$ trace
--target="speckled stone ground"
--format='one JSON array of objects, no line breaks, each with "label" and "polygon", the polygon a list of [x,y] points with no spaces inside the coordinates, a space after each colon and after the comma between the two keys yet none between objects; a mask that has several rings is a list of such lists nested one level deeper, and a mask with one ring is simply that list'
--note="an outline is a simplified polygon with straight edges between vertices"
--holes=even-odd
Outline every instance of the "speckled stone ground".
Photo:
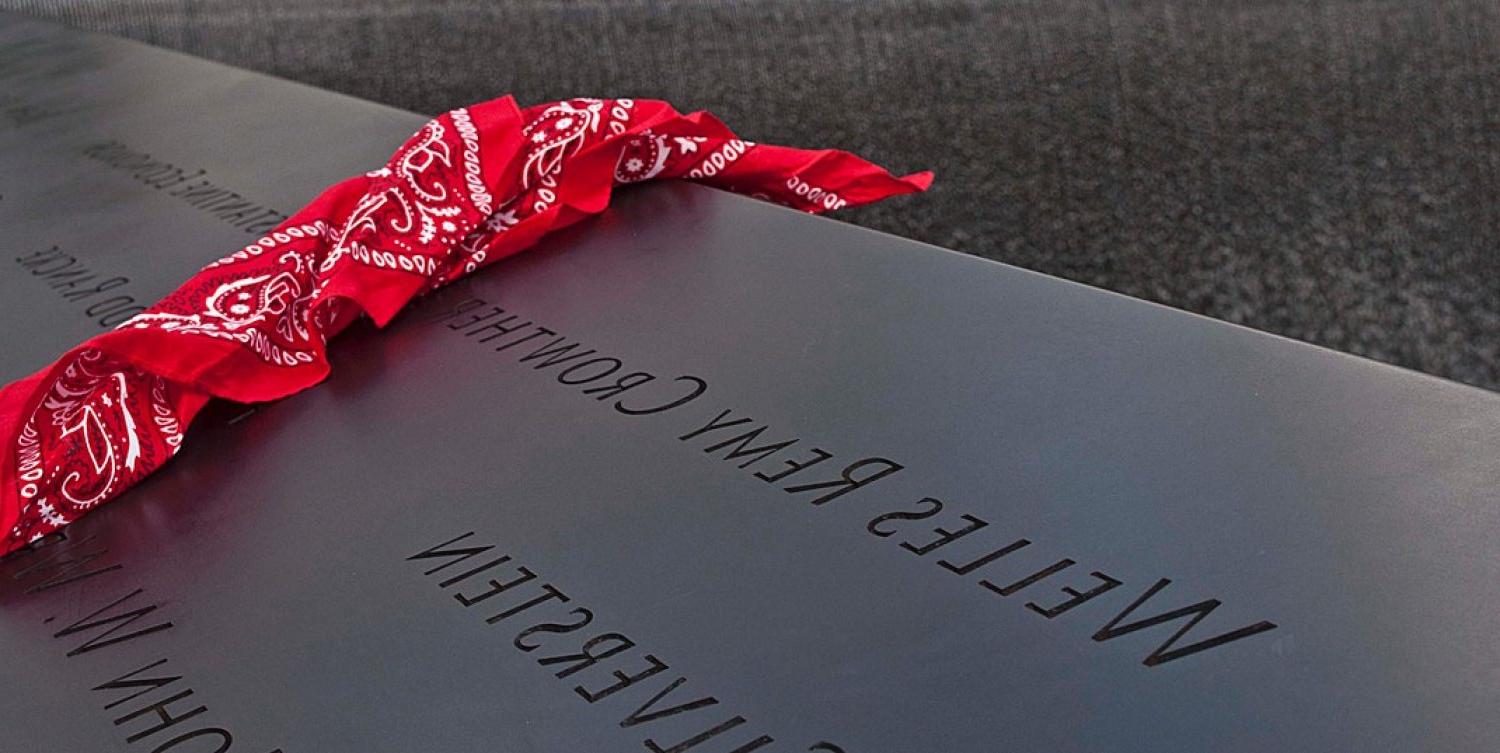
[{"label": "speckled stone ground", "polygon": [[60,2],[0,1],[0,7],[19,9],[427,113],[512,90],[525,102],[581,95],[658,97],[719,113],[750,138],[847,147],[902,170],[930,167],[940,176],[934,192],[845,214],[858,223],[1492,389],[1500,388],[1500,3],[1477,0],[1088,0],[989,2],[702,1],[290,2],[151,0]]}]

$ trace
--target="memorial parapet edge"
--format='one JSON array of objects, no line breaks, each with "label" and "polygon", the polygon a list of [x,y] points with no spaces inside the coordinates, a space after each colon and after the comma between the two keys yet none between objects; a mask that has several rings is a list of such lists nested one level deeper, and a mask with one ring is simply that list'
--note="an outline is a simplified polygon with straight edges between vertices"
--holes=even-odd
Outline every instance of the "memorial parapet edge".
[{"label": "memorial parapet edge", "polygon": [[[161,474],[52,539],[0,562],[6,751],[655,751],[659,753],[1190,750],[1489,750],[1500,744],[1499,566],[1500,396],[696,186],[627,190],[610,212],[424,301],[384,333],[359,330],[334,350],[341,367],[327,385],[271,406],[219,405],[195,425],[196,440]],[[13,380],[163,294],[199,265],[243,245],[333,181],[378,163],[423,117],[135,44],[0,14],[1,377]]]}]

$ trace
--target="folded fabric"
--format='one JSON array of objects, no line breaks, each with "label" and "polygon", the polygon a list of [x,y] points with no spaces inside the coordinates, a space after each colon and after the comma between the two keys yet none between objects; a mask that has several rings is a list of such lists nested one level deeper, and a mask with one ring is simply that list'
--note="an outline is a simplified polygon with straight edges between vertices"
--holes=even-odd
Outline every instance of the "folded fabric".
[{"label": "folded fabric", "polygon": [[384,327],[412,298],[530,246],[547,233],[604,210],[615,186],[655,179],[688,179],[817,213],[927,189],[930,172],[897,177],[845,151],[814,151],[745,142],[708,113],[681,114],[663,101],[575,99],[522,109],[507,97],[448,112],[426,124],[381,168],[336,184],[263,238],[205,267],[170,295],[120,326],[79,345],[45,368],[0,390],[0,553],[9,552],[62,527],[141,480],[178,452],[194,415],[214,396],[247,403],[276,399],[312,386],[328,375],[327,340],[362,314]]}]

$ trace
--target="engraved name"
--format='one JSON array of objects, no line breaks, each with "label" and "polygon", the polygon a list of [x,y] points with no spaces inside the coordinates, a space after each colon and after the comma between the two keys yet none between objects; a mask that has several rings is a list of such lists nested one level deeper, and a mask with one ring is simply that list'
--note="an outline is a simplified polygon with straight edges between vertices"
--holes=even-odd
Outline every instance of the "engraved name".
[{"label": "engraved name", "polygon": [[[235,736],[227,725],[212,723],[213,715],[186,674],[169,666],[169,659],[150,649],[160,644],[142,640],[174,629],[175,624],[159,615],[160,604],[147,598],[145,588],[122,586],[98,601],[100,606],[52,632],[51,638],[63,644],[68,661],[90,661],[104,657],[117,666],[116,656],[133,650],[150,652],[147,660],[90,688],[100,695],[102,709],[124,740],[126,750],[153,753],[231,753],[246,746],[235,747]],[[0,563],[22,565],[9,576],[26,596],[41,594],[113,574],[116,582],[124,568],[92,536],[74,540],[59,531],[6,556]],[[84,594],[80,591],[67,601],[76,604]],[[54,615],[44,621],[50,625],[59,620]],[[281,747],[268,753],[283,753]]]},{"label": "engraved name", "polygon": [[130,277],[99,271],[85,261],[63,251],[56,245],[13,257],[15,264],[52,290],[63,300],[81,308],[83,314],[93,320],[101,327],[114,327],[143,310],[147,307],[128,291],[131,283]]},{"label": "engraved name", "polygon": [[258,203],[214,182],[204,169],[188,169],[133,149],[117,141],[111,140],[86,146],[81,152],[84,156],[124,173],[142,185],[162,192],[219,220],[253,234],[268,233],[288,217],[285,213]]},{"label": "engraved name", "polygon": [[[894,503],[863,522],[873,540],[893,543],[905,554],[933,564],[936,577],[965,579],[976,587],[975,595],[1018,604],[1025,612],[1052,623],[1065,618],[1098,620],[1090,637],[1095,643],[1130,644],[1123,636],[1156,634],[1161,639],[1140,661],[1146,667],[1156,667],[1276,629],[1277,624],[1265,619],[1214,631],[1210,618],[1224,603],[1216,598],[1174,602],[1167,592],[1174,580],[1164,577],[1135,588],[1098,566],[1075,578],[1075,557],[1037,554],[1046,548],[1026,537],[998,534],[989,519],[962,511],[936,496],[923,495],[913,502]],[[423,321],[444,326],[474,344],[513,354],[516,362],[553,375],[553,381],[600,402],[614,398],[613,410],[630,416],[694,412],[710,389],[706,379],[688,374],[664,381],[655,372],[625,368],[623,359],[605,355],[525,316],[471,296]],[[877,455],[842,459],[793,431],[777,430],[729,407],[702,413],[696,421],[685,424],[676,438],[758,481],[806,499],[811,506],[821,506],[871,486],[906,468],[899,462]]]},{"label": "engraved name", "polygon": [[[641,731],[643,747],[652,753],[723,752],[750,753],[775,743],[773,736],[740,728],[749,722],[743,715],[721,710],[718,697],[694,689],[688,678],[621,631],[596,627],[597,610],[578,604],[568,593],[492,545],[474,541],[472,530],[405,557],[425,568],[422,573],[487,626],[507,629],[511,647],[534,658],[537,665],[570,686],[574,694],[587,704],[616,708],[623,712],[617,723],[621,729]],[[803,750],[844,753],[841,747],[822,740]],[[677,734],[667,738],[659,728],[664,720],[676,717]]]}]

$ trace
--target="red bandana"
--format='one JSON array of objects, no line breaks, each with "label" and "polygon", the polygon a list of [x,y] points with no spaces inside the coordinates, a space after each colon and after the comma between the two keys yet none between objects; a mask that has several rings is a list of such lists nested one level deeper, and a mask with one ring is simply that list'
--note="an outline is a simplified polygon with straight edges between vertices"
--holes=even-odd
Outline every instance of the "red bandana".
[{"label": "red bandana", "polygon": [[427,123],[380,169],[336,184],[261,240],[209,265],[157,304],[113,330],[75,347],[50,366],[0,391],[0,553],[12,551],[63,526],[141,480],[179,451],[187,425],[212,396],[248,403],[276,399],[315,385],[327,375],[326,340],[363,313],[383,327],[411,298],[526,248],[547,233],[605,209],[614,186],[664,177],[693,180],[816,213],[928,188],[929,172],[899,178],[846,152],[804,150],[745,142],[708,113],[681,114],[661,101],[575,99],[522,110],[508,97],[449,112]]}]

